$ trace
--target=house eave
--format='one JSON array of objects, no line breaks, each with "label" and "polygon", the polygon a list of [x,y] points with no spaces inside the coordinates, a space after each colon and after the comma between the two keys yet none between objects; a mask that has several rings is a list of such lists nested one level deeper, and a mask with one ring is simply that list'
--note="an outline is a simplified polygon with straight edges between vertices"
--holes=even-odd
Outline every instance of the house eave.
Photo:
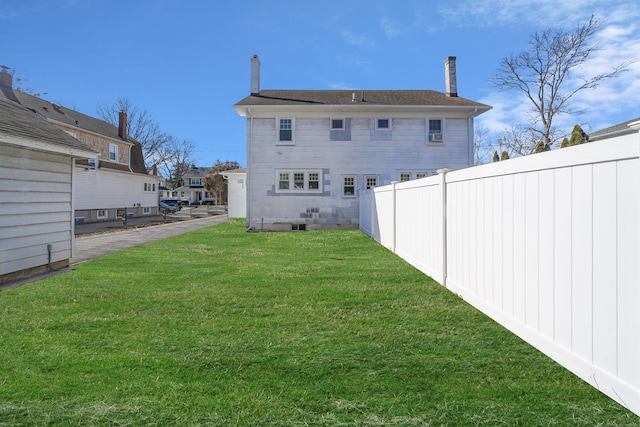
[{"label": "house eave", "polygon": [[272,117],[278,114],[289,114],[293,113],[300,114],[334,114],[338,115],[353,114],[353,115],[379,113],[392,113],[427,114],[437,112],[459,113],[465,116],[477,116],[491,109],[491,106],[481,104],[479,105],[462,106],[458,105],[383,105],[379,104],[371,105],[356,102],[352,105],[242,105],[235,104],[233,108],[241,117]]},{"label": "house eave", "polygon": [[95,158],[99,153],[81,148],[57,144],[26,138],[22,138],[9,135],[0,135],[0,141],[6,144],[29,150],[63,155],[75,158]]}]

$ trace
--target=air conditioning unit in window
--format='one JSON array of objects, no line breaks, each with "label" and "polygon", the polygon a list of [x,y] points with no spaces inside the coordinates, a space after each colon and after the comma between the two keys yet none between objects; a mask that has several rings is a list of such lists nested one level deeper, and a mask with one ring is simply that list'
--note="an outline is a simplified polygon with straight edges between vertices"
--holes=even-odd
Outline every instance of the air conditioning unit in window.
[{"label": "air conditioning unit in window", "polygon": [[429,135],[429,140],[432,142],[442,142],[443,140],[443,134],[441,133],[434,133]]}]

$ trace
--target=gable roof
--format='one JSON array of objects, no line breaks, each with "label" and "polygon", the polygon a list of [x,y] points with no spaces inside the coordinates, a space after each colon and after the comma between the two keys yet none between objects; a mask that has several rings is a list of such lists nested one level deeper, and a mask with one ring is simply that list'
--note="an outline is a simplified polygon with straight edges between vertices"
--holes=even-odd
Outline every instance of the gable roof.
[{"label": "gable roof", "polygon": [[598,131],[593,132],[589,134],[589,140],[592,141],[605,139],[629,134],[638,133],[638,129],[634,129],[629,125],[635,122],[640,122],[640,117],[634,119],[623,122]]},{"label": "gable roof", "polygon": [[[142,147],[140,143],[134,139],[129,137],[126,141],[119,136],[117,127],[110,123],[84,114],[55,103],[39,98],[16,89],[10,90],[4,86],[0,86],[3,90],[0,94],[0,99],[4,98],[12,100],[34,112],[41,117],[61,123],[73,127],[84,130],[131,145],[130,158],[130,166],[114,163],[104,160],[100,162],[101,167],[118,170],[143,174],[147,174],[143,156]],[[80,161],[79,164],[86,164]]]},{"label": "gable roof", "polygon": [[0,97],[0,142],[17,145],[26,148],[63,154],[75,157],[94,157],[97,153],[76,139],[36,115],[30,110],[8,99]]},{"label": "gable roof", "polygon": [[119,136],[117,127],[107,122],[92,117],[50,101],[45,100],[18,90],[14,89],[14,93],[17,100],[20,104],[45,117],[73,127],[77,127],[83,129],[111,138],[123,141],[123,139]]},{"label": "gable roof", "polygon": [[360,107],[367,106],[434,106],[457,107],[470,107],[485,111],[490,110],[490,106],[459,97],[448,96],[444,93],[430,90],[292,90],[262,90],[256,95],[250,95],[234,105],[234,108],[238,107],[265,106],[309,106],[313,105],[356,106]]}]

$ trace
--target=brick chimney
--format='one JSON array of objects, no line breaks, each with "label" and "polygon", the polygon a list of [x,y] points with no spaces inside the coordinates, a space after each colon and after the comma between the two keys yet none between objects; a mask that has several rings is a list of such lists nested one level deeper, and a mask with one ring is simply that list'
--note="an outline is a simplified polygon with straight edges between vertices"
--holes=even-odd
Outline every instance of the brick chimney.
[{"label": "brick chimney", "polygon": [[251,59],[251,90],[250,95],[259,95],[260,89],[260,66],[261,64],[258,55],[254,54]]},{"label": "brick chimney", "polygon": [[127,139],[127,114],[124,110],[120,110],[118,117],[119,118],[118,131],[118,136],[122,139],[126,141]]},{"label": "brick chimney", "polygon": [[456,65],[456,57],[450,55],[445,61],[445,91],[447,96],[452,97],[458,97],[457,90]]},{"label": "brick chimney", "polygon": [[12,88],[12,75],[8,73],[6,69],[3,68],[1,72],[0,73],[0,86],[9,87],[7,88]]}]

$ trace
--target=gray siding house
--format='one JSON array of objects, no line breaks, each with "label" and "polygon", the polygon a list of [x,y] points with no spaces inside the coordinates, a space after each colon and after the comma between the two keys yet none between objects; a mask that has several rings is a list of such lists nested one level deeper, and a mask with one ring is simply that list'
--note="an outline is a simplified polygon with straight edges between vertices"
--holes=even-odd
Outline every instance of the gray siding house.
[{"label": "gray siding house", "polygon": [[285,230],[358,228],[359,192],[396,181],[417,179],[431,175],[441,168],[458,169],[473,165],[474,118],[492,107],[457,96],[455,57],[449,57],[445,62],[445,92],[429,90],[261,90],[260,85],[260,61],[255,54],[251,60],[251,94],[232,106],[238,114],[246,118],[247,150],[247,226],[249,230]]}]

